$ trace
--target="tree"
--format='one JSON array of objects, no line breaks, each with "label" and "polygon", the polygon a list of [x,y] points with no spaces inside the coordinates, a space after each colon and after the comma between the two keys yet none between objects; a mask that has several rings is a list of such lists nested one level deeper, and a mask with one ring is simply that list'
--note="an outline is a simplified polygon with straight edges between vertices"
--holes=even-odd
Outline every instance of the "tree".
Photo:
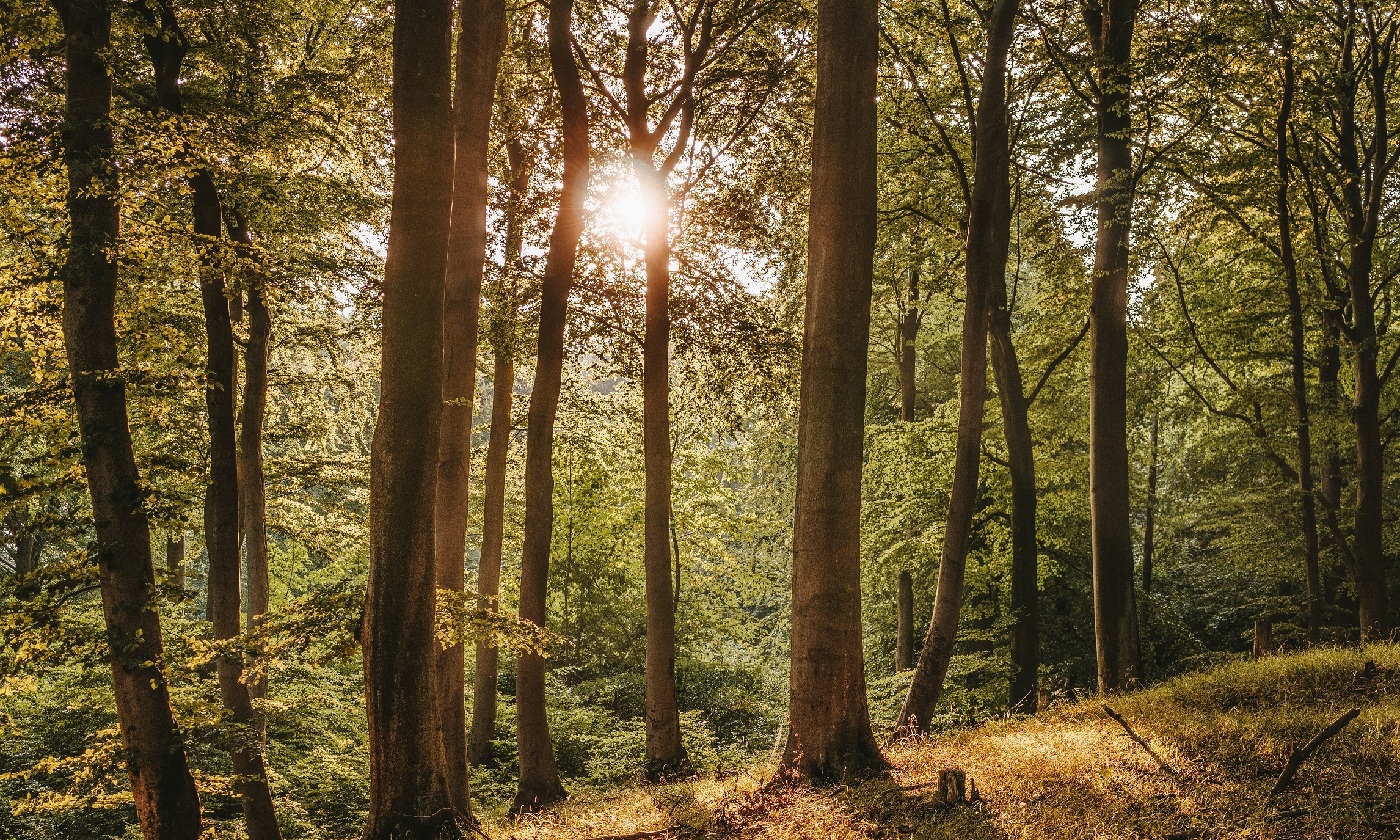
[{"label": "tree", "polygon": [[[444,305],[443,340],[442,428],[439,450],[435,521],[436,587],[453,592],[463,592],[471,446],[470,439],[475,396],[480,300],[487,241],[488,166],[491,113],[499,64],[505,41],[505,0],[472,0],[461,4],[457,46],[457,76],[453,94],[455,157]],[[437,699],[449,794],[454,809],[463,814],[469,813],[465,696],[464,645],[455,644],[439,651],[437,659]]]},{"label": "tree", "polygon": [[1006,70],[1019,2],[1015,0],[996,0],[987,22],[987,47],[982,84],[975,117],[974,175],[968,201],[967,225],[966,292],[962,327],[958,421],[953,478],[933,613],[912,682],[899,713],[899,729],[911,732],[926,731],[939,699],[952,655],[963,601],[964,573],[978,493],[983,416],[985,405],[989,304],[998,285],[1003,289],[1010,229],[1009,139]]},{"label": "tree", "polygon": [[[536,367],[527,421],[525,483],[526,502],[519,617],[541,627],[545,625],[548,576],[553,528],[553,435],[561,385],[568,302],[584,219],[583,214],[590,172],[587,104],[572,42],[573,0],[550,0],[548,23],[548,49],[562,110],[563,182],[542,280]],[[543,808],[565,797],[546,718],[544,656],[538,651],[526,651],[517,659],[517,739],[521,777],[511,809],[515,813]]]},{"label": "tree", "polygon": [[887,769],[870,727],[861,636],[860,551],[860,507],[864,417],[876,219],[876,127],[875,94],[878,47],[877,4],[871,0],[820,0],[817,13],[817,80],[808,235],[808,275],[798,430],[797,487],[793,541],[790,728],[779,771],[799,779],[838,780]]},{"label": "tree", "polygon": [[111,49],[112,12],[105,0],[58,0],[54,4],[62,20],[66,92],[63,153],[68,182],[66,203],[70,227],[63,279],[63,333],[82,444],[82,458],[92,502],[95,536],[91,551],[96,554],[114,693],[130,782],[142,833],[147,840],[195,840],[202,832],[199,801],[180,734],[173,717],[166,681],[158,666],[163,654],[161,628],[155,605],[150,539],[128,422],[125,382],[120,373],[114,317],[118,280],[119,206],[111,116],[112,83],[108,60]]},{"label": "tree", "polygon": [[395,163],[387,258],[383,284],[381,395],[371,454],[369,583],[361,632],[369,729],[370,801],[365,840],[450,837],[470,815],[458,812],[448,790],[436,700],[434,513],[442,406],[443,300],[452,201],[451,4],[446,0],[397,0],[394,6],[393,67],[393,124]]},{"label": "tree", "polygon": [[1130,482],[1127,437],[1127,320],[1133,168],[1130,112],[1132,35],[1139,0],[1092,0],[1082,7],[1094,64],[1097,164],[1095,191],[1097,222],[1091,292],[1090,431],[1090,494],[1093,559],[1094,608],[1099,690],[1109,693],[1127,688],[1138,678],[1138,647],[1134,589],[1133,539],[1130,518]]}]

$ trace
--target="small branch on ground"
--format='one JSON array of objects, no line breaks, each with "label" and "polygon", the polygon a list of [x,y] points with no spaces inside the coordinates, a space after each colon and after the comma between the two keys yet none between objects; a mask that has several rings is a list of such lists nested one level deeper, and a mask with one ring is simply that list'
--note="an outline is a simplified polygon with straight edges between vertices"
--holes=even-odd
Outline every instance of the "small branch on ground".
[{"label": "small branch on ground", "polygon": [[1130,738],[1138,744],[1147,754],[1153,758],[1164,772],[1174,776],[1178,775],[1177,771],[1164,761],[1141,736],[1137,734],[1123,717],[1105,703],[1102,707],[1110,717],[1120,724]]},{"label": "small branch on ground", "polygon": [[1301,749],[1293,749],[1282,773],[1268,795],[1268,799],[1272,799],[1286,788],[1303,762],[1325,742],[1339,733],[1360,713],[1360,708],[1351,708],[1320,732]]}]

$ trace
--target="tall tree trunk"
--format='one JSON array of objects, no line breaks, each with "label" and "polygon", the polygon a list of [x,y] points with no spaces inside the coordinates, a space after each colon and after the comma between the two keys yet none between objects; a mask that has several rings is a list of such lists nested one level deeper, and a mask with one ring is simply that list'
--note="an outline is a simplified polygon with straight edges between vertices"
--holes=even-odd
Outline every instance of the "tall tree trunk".
[{"label": "tall tree trunk", "polygon": [[[1034,451],[1028,416],[1029,404],[1025,394],[1019,361],[1012,337],[1012,327],[1004,271],[992,271],[989,299],[990,354],[1001,407],[1011,483],[1011,529],[1012,535],[1011,610],[1012,614],[1011,661],[1008,708],[1014,712],[1035,711],[1038,698],[1038,572],[1037,507]],[[995,233],[1006,240],[998,244],[998,253],[1006,254],[1009,241],[1009,189],[1004,198],[1006,205],[1000,212]]]},{"label": "tall tree trunk", "polygon": [[452,200],[453,148],[451,96],[451,0],[396,0],[393,45],[393,116],[395,168],[383,296],[381,396],[371,455],[371,562],[362,631],[370,760],[370,802],[364,840],[451,837],[471,816],[457,810],[447,788],[436,696],[434,512],[442,405],[444,287]]},{"label": "tall tree trunk", "polygon": [[[536,368],[527,421],[525,486],[526,502],[520,598],[520,617],[544,627],[549,564],[553,522],[553,433],[561,384],[568,302],[584,219],[583,214],[590,169],[587,106],[579,70],[572,48],[571,20],[574,0],[550,0],[548,30],[550,62],[560,95],[563,124],[563,182],[542,283]],[[546,807],[564,797],[547,721],[545,697],[545,661],[538,653],[526,652],[517,659],[517,742],[520,764],[519,786],[511,807],[514,813]]]},{"label": "tall tree trunk", "polygon": [[860,552],[860,508],[866,379],[876,223],[876,129],[877,3],[873,0],[818,0],[817,75],[808,242],[808,276],[799,413],[793,567],[789,733],[779,772],[803,779],[837,780],[886,770],[869,722],[862,644]]},{"label": "tall tree trunk", "polygon": [[911,573],[907,571],[901,571],[897,578],[897,634],[895,664],[896,673],[912,669],[915,663],[914,658],[915,632],[913,610],[913,589]]},{"label": "tall tree trunk", "polygon": [[[267,401],[269,349],[271,328],[270,314],[266,301],[265,276],[253,267],[252,232],[242,219],[235,216],[228,226],[240,259],[248,262],[246,286],[248,333],[244,354],[244,375],[243,398],[239,412],[238,469],[240,512],[246,562],[246,627],[249,632],[257,631],[270,607],[270,575],[268,561],[266,494],[262,443]],[[247,681],[248,689],[254,700],[266,696],[267,682],[264,675]],[[261,740],[266,736],[263,716],[257,715],[257,726]]]},{"label": "tall tree trunk", "polygon": [[185,533],[181,532],[177,535],[167,535],[165,550],[166,568],[170,575],[171,583],[176,589],[184,590],[186,583],[186,558],[187,546]]},{"label": "tall tree trunk", "polygon": [[[504,532],[506,475],[513,424],[515,321],[518,311],[516,279],[522,269],[524,210],[532,163],[518,137],[510,137],[506,144],[511,176],[504,248],[505,274],[489,335],[494,357],[492,412],[484,479],[483,532],[478,574],[478,608],[499,610],[499,586]],[[474,671],[473,712],[468,751],[470,763],[480,765],[491,762],[497,711],[498,649],[487,640],[477,640]]]},{"label": "tall tree trunk", "polygon": [[1130,131],[1131,42],[1138,0],[1108,0],[1101,6],[1096,0],[1085,5],[1084,17],[1096,63],[1098,98],[1096,105],[1098,164],[1096,187],[1097,227],[1091,294],[1090,435],[1090,490],[1095,630],[1100,692],[1120,691],[1136,681],[1139,666],[1130,515],[1130,491],[1127,437],[1127,296],[1133,183]]},{"label": "tall tree trunk", "polygon": [[[1291,384],[1295,416],[1300,513],[1304,539],[1308,639],[1315,642],[1319,639],[1323,617],[1319,547],[1306,370],[1305,327],[1300,287],[1292,238],[1292,219],[1289,200],[1290,169],[1289,132],[1295,87],[1294,64],[1291,38],[1285,33],[1281,33],[1283,55],[1281,104],[1276,123],[1276,162],[1278,181],[1276,193],[1276,208],[1279,237],[1279,254],[1283,267],[1289,311]],[[1274,9],[1275,23],[1282,29],[1283,23]]]},{"label": "tall tree trunk", "polygon": [[[1342,460],[1339,442],[1330,422],[1323,426],[1321,462],[1318,483],[1318,493],[1322,506],[1323,521],[1331,544],[1345,566],[1350,570],[1350,547],[1339,521],[1343,487]],[[1319,352],[1318,373],[1319,405],[1325,417],[1332,418],[1341,414],[1343,402],[1340,386],[1340,336],[1338,326],[1341,314],[1334,311],[1324,318],[1324,339]],[[1323,584],[1323,603],[1328,608],[1335,608],[1340,577],[1336,574],[1327,574],[1324,569]]]},{"label": "tall tree trunk", "polygon": [[915,268],[910,270],[908,277],[908,297],[900,319],[899,369],[901,397],[901,421],[912,423],[915,419],[917,388],[917,338],[921,323],[919,280],[919,270]]},{"label": "tall tree trunk", "polygon": [[900,712],[898,729],[913,732],[925,732],[937,705],[953,651],[963,596],[964,570],[978,494],[981,435],[985,408],[989,290],[1003,284],[1009,239],[1009,148],[1006,91],[1006,67],[1019,0],[997,0],[988,19],[986,60],[976,117],[976,157],[968,220],[965,309],[962,330],[959,415],[953,478],[933,614],[914,676]]},{"label": "tall tree trunk", "polygon": [[[198,167],[186,178],[192,193],[193,230],[200,253],[200,288],[206,328],[207,354],[205,401],[210,440],[209,482],[206,488],[203,515],[209,569],[208,604],[215,640],[229,640],[241,632],[241,563],[239,541],[239,482],[235,414],[236,364],[231,313],[218,248],[223,232],[223,211],[212,174],[205,168]],[[240,653],[230,652],[218,657],[217,668],[221,699],[235,727],[229,748],[250,840],[278,840],[281,836],[270,796],[260,744],[246,732],[257,727]],[[180,75],[188,43],[169,4],[142,1],[135,7],[154,30],[143,37],[154,71],[158,104],[169,113],[177,116],[183,113]]]},{"label": "tall tree trunk", "polygon": [[150,537],[129,430],[124,380],[120,374],[114,316],[118,278],[117,247],[119,236],[118,188],[111,122],[111,79],[107,59],[111,49],[111,11],[105,0],[58,0],[55,5],[63,24],[66,92],[63,137],[64,160],[68,174],[67,209],[70,223],[68,251],[63,269],[63,331],[94,518],[95,538],[91,550],[97,560],[115,701],[136,812],[145,840],[195,840],[202,832],[199,800],[171,708],[166,682],[156,663],[163,659],[162,635],[155,603]]},{"label": "tall tree trunk", "polygon": [[[509,348],[498,345],[495,352],[492,392],[492,415],[484,478],[483,533],[478,575],[478,608],[498,610],[504,523],[506,476],[512,421],[514,366]],[[497,708],[497,684],[499,669],[499,650],[488,640],[478,640],[476,645],[471,733],[469,747],[470,761],[479,765],[491,760]]]},{"label": "tall tree trunk", "polygon": [[1159,443],[1159,415],[1154,411],[1150,426],[1148,483],[1145,517],[1142,568],[1142,588],[1145,593],[1151,593],[1153,582],[1155,555],[1155,524],[1158,501]]},{"label": "tall tree trunk", "polygon": [[[505,0],[465,0],[461,3],[457,45],[457,75],[453,94],[455,157],[443,320],[442,426],[439,448],[435,523],[436,527],[436,588],[458,593],[464,590],[465,554],[471,451],[471,432],[475,395],[480,299],[486,247],[486,217],[489,194],[489,133],[495,84],[505,39]],[[461,814],[469,813],[464,644],[455,644],[437,650],[436,689],[448,792],[453,808]]]}]

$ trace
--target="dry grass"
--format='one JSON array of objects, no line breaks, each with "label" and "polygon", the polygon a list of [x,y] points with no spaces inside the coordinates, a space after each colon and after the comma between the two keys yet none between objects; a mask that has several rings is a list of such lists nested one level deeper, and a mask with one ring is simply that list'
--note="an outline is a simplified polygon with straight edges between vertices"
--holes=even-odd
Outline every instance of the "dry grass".
[{"label": "dry grass", "polygon": [[[1037,717],[997,721],[980,727],[897,744],[887,752],[895,768],[890,777],[849,786],[788,789],[762,786],[773,768],[759,767],[741,776],[627,790],[569,803],[549,815],[487,826],[491,836],[532,840],[575,840],[663,830],[671,837],[735,837],[747,840],[913,838],[936,840],[1187,838],[1350,840],[1400,837],[1400,648],[1389,644],[1361,650],[1319,649],[1261,661],[1232,663],[1113,700],[1113,705],[1174,772],[1168,773],[1093,701],[1059,707]],[[1289,789],[1271,803],[1266,797],[1293,744],[1301,744],[1352,705],[1362,709],[1360,716],[1305,764]],[[955,766],[965,770],[983,797],[978,805],[946,808],[936,801],[934,782],[940,769]]]}]

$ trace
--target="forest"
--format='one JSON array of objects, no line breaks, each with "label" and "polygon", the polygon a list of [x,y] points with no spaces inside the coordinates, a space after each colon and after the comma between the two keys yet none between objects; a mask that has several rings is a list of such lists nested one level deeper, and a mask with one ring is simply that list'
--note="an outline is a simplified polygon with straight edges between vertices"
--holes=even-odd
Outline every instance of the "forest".
[{"label": "forest", "polygon": [[366,840],[734,838],[1388,838],[1400,832],[1400,311],[1400,138],[1388,97],[1400,91],[1400,3],[1374,0],[0,0],[0,837],[21,840]]}]

